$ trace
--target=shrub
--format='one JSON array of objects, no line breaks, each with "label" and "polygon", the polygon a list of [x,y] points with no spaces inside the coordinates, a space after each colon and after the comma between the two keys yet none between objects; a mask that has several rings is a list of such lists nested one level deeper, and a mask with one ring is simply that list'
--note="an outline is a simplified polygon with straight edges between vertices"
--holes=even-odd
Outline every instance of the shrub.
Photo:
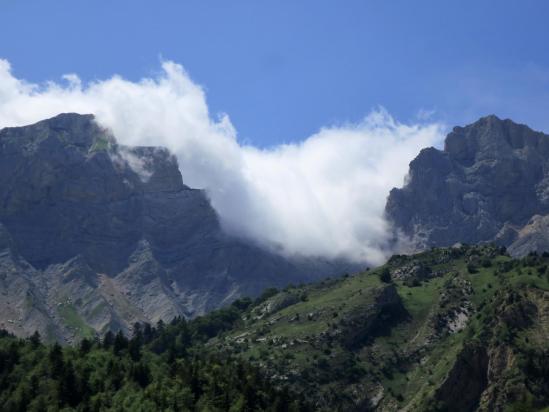
[{"label": "shrub", "polygon": [[267,288],[256,300],[256,304],[262,303],[271,297],[275,295],[279,292],[277,288]]},{"label": "shrub", "polygon": [[380,280],[384,283],[391,283],[392,279],[391,278],[390,270],[386,267],[379,273],[379,276]]}]

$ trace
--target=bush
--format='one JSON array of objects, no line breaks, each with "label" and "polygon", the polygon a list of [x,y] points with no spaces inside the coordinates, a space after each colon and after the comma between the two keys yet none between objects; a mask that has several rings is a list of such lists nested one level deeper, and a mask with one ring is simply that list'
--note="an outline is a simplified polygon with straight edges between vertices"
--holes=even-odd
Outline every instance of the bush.
[{"label": "bush", "polygon": [[379,279],[384,283],[391,283],[392,281],[390,271],[386,266],[379,274]]},{"label": "bush", "polygon": [[412,278],[406,279],[404,282],[405,285],[409,287],[417,287],[421,286],[421,282],[418,278],[414,277]]},{"label": "bush", "polygon": [[249,297],[246,297],[235,300],[232,304],[233,306],[239,310],[243,311],[250,307],[251,306],[253,302],[252,301]]},{"label": "bush", "polygon": [[276,288],[268,288],[257,298],[255,303],[258,304],[263,302],[277,294],[280,291]]}]

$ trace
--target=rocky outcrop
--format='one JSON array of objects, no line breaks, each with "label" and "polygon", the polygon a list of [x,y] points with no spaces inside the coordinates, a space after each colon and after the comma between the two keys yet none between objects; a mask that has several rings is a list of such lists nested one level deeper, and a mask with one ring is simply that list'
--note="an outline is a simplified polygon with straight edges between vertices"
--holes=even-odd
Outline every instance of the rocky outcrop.
[{"label": "rocky outcrop", "polygon": [[[546,345],[547,325],[543,324],[543,317],[547,307],[547,292],[536,288],[526,288],[520,292],[510,289],[498,291],[493,298],[495,307],[493,317],[484,322],[487,329],[480,340],[467,341],[456,359],[453,366],[435,393],[437,410],[460,411],[506,411],[511,405],[518,410],[538,410],[547,405],[547,388],[549,387]],[[520,331],[525,336],[522,340],[516,338]]]},{"label": "rocky outcrop", "polygon": [[454,412],[472,411],[476,410],[480,400],[481,395],[485,389],[488,382],[487,378],[488,356],[485,348],[478,344],[469,344],[463,349],[458,356],[454,365],[449,374],[443,383],[437,390],[434,397],[439,401],[438,408],[449,412]]},{"label": "rocky outcrop", "polygon": [[541,216],[535,214],[525,226],[514,231],[511,231],[513,241],[508,247],[510,254],[517,256],[523,256],[532,251],[549,251],[549,215]]},{"label": "rocky outcrop", "polygon": [[138,321],[169,321],[175,316],[194,316],[225,304],[242,295],[255,296],[268,286],[280,287],[292,282],[308,281],[319,275],[338,273],[337,265],[286,259],[223,233],[217,217],[204,191],[189,188],[183,182],[175,157],[164,148],[120,146],[109,132],[98,126],[91,115],[63,114],[27,127],[0,129],[0,321],[3,327],[19,335],[28,335],[36,329],[49,339],[70,340],[111,329],[129,330],[132,323]]},{"label": "rocky outcrop", "polygon": [[393,223],[396,232],[410,240],[411,249],[419,250],[437,246],[450,246],[456,243],[496,242],[509,248],[510,252],[516,255],[523,255],[531,251],[546,251],[549,245],[547,231],[549,215],[549,136],[508,120],[501,120],[494,116],[488,116],[466,127],[457,127],[447,136],[443,150],[432,148],[424,149],[410,164],[409,175],[405,187],[391,190],[386,206],[387,219]]},{"label": "rocky outcrop", "polygon": [[366,308],[362,307],[357,310],[346,315],[341,323],[340,341],[345,348],[356,349],[366,344],[379,336],[389,332],[394,325],[408,317],[406,310],[403,305],[400,297],[394,285],[389,285],[380,288],[377,292],[373,303]]}]

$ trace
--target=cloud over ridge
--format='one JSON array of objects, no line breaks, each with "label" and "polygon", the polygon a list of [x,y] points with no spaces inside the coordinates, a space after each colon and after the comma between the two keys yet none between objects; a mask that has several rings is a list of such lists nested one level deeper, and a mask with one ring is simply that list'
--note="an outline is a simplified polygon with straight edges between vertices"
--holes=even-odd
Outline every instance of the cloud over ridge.
[{"label": "cloud over ridge", "polygon": [[403,124],[398,122],[382,109],[374,110],[359,123],[324,128],[300,142],[264,149],[241,144],[228,116],[224,114],[215,119],[210,115],[203,89],[194,83],[180,65],[169,61],[162,62],[162,72],[134,83],[117,76],[83,85],[76,74],[65,75],[62,81],[37,85],[15,78],[7,60],[0,60],[0,127],[25,125],[65,112],[94,113],[100,124],[110,129],[121,144],[165,146],[177,156],[184,182],[189,186],[206,189],[225,229],[283,253],[331,258],[344,257],[363,262],[380,263],[385,259],[389,228],[383,217],[385,201],[390,189],[402,185],[409,164],[421,148],[441,143],[443,127],[437,123]]}]

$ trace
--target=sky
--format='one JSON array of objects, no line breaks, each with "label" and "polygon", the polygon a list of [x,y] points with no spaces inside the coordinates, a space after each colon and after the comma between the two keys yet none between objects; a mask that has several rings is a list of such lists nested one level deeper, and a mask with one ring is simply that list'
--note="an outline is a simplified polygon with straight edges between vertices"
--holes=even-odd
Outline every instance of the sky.
[{"label": "sky", "polygon": [[549,100],[548,5],[543,1],[296,1],[90,1],[0,0],[0,127],[26,125],[63,112],[90,113],[123,144],[166,146],[176,155],[185,184],[206,190],[225,230],[283,254],[345,258],[358,262],[381,263],[395,250],[391,248],[392,229],[383,212],[389,190],[404,185],[409,162],[426,146],[442,146],[445,133],[451,128],[493,113],[549,132]]},{"label": "sky", "polygon": [[9,61],[16,76],[36,83],[59,79],[64,73],[76,73],[84,80],[103,79],[117,73],[132,81],[159,72],[159,63],[163,58],[182,64],[193,80],[205,89],[211,114],[228,113],[241,141],[264,147],[302,140],[325,126],[359,121],[374,108],[382,106],[400,121],[407,122],[429,116],[450,126],[471,122],[481,116],[492,113],[526,123],[537,129],[549,131],[549,47],[548,2],[543,0],[466,0],[454,1],[362,0],[198,1],[88,0],[0,0],[0,57]]}]

